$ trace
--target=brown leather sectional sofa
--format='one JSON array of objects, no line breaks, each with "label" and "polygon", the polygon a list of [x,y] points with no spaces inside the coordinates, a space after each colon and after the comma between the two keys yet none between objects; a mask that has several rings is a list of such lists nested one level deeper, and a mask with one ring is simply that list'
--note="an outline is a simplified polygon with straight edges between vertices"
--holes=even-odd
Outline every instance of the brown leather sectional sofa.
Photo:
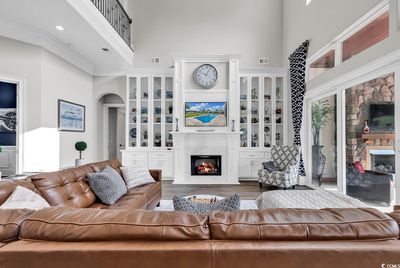
[{"label": "brown leather sectional sofa", "polygon": [[[155,200],[138,193],[128,193],[127,197],[139,195],[143,198],[121,200],[121,205],[105,208],[103,204],[96,203],[83,182],[84,171],[74,169],[75,182],[69,182],[72,176],[70,171],[35,176],[22,183],[34,183],[33,189],[52,202],[56,206],[34,212],[19,210],[0,210],[0,268],[28,267],[37,268],[91,267],[102,268],[148,267],[201,268],[211,267],[220,268],[247,267],[257,268],[274,267],[324,267],[383,267],[382,264],[400,265],[400,246],[399,233],[400,211],[387,215],[373,209],[328,209],[320,210],[298,209],[277,209],[231,212],[215,212],[208,216],[201,216],[180,212],[165,212],[144,210],[153,207]],[[138,200],[143,203],[141,209],[135,209],[129,205],[128,200]],[[0,203],[4,201],[5,186],[0,185]],[[94,168],[90,164],[83,169]],[[60,189],[70,184],[65,191]],[[101,167],[105,164],[95,165]]]}]

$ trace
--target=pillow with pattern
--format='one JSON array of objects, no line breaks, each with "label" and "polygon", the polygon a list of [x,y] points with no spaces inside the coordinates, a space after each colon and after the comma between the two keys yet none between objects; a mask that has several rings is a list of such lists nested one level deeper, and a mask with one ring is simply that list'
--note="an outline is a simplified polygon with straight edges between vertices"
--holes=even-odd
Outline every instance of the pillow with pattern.
[{"label": "pillow with pattern", "polygon": [[36,193],[26,188],[21,186],[17,186],[14,191],[8,198],[0,207],[0,209],[22,209],[39,210],[44,208],[51,207],[50,206],[46,200]]},{"label": "pillow with pattern", "polygon": [[121,173],[122,171],[123,178],[125,181],[127,188],[130,189],[140,186],[152,183],[156,183],[154,179],[147,168],[138,166],[123,166],[125,167],[120,167]]},{"label": "pillow with pattern", "polygon": [[127,193],[127,188],[122,177],[118,173],[117,171],[109,166],[108,166],[101,172],[93,173],[89,173],[88,176],[89,185],[95,193],[104,204],[110,205],[114,204],[117,200]]},{"label": "pillow with pattern", "polygon": [[177,196],[173,197],[173,205],[175,211],[183,211],[192,213],[200,215],[209,214],[213,211],[231,212],[240,210],[240,197],[238,194],[234,194],[234,195],[222,200],[216,202],[211,204],[203,203],[197,203],[190,200],[184,197]]}]

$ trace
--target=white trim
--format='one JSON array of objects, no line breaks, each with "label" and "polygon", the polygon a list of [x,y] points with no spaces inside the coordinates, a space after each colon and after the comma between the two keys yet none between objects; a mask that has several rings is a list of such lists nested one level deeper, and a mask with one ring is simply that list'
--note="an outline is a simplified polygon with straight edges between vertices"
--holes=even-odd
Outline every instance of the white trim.
[{"label": "white trim", "polygon": [[103,106],[103,150],[102,154],[103,156],[103,160],[108,160],[109,158],[109,149],[108,151],[109,143],[109,109],[112,108],[125,108],[126,106],[125,104],[119,103],[104,103]]},{"label": "white trim", "polygon": [[396,172],[395,177],[398,179],[395,179],[395,203],[396,205],[400,205],[400,154],[400,92],[400,64],[396,67],[395,72],[395,114],[397,115],[395,118],[395,133],[396,137],[395,146],[395,152],[396,150],[395,159]]},{"label": "white trim", "polygon": [[0,74],[0,81],[5,82],[12,83],[17,85],[17,123],[16,152],[17,156],[16,163],[16,173],[22,173],[24,169],[24,164],[23,160],[24,152],[24,128],[25,130],[24,111],[25,87],[25,79],[13,76]]},{"label": "white trim", "polygon": [[309,73],[310,65],[317,60],[333,49],[335,49],[335,67],[342,63],[342,45],[345,40],[359,31],[384,13],[389,11],[389,0],[384,0],[377,5],[346,29],[311,56],[307,58],[306,71],[306,81],[309,81]]}]

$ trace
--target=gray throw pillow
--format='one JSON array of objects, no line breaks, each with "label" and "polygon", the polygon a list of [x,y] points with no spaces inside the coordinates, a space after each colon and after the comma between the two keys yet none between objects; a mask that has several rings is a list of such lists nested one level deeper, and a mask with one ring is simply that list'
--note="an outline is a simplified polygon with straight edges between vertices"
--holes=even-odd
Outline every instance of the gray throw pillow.
[{"label": "gray throw pillow", "polygon": [[101,172],[95,173],[89,173],[88,178],[89,184],[92,189],[100,200],[105,204],[110,205],[114,204],[117,200],[127,193],[127,189],[123,178],[119,175],[117,171],[112,168],[108,166]]},{"label": "gray throw pillow", "polygon": [[267,161],[269,162],[263,162],[262,164],[264,169],[268,171],[269,172],[277,171],[279,170],[272,161]]},{"label": "gray throw pillow", "polygon": [[173,205],[175,211],[183,211],[192,213],[200,215],[209,214],[213,211],[217,211],[230,212],[236,211],[240,209],[240,197],[238,194],[234,194],[234,195],[222,200],[216,202],[211,204],[203,203],[197,203],[190,200],[186,198],[177,196],[173,197]]}]

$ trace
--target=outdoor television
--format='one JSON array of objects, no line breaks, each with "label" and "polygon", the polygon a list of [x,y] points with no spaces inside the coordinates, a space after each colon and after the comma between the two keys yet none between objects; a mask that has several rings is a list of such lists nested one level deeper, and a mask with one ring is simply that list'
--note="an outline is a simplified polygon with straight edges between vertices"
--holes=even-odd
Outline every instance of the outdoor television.
[{"label": "outdoor television", "polygon": [[227,102],[185,102],[185,125],[189,127],[222,127],[227,126]]},{"label": "outdoor television", "polygon": [[370,107],[369,121],[369,125],[371,130],[376,132],[381,131],[394,131],[395,124],[394,109],[394,104],[371,104]]}]

